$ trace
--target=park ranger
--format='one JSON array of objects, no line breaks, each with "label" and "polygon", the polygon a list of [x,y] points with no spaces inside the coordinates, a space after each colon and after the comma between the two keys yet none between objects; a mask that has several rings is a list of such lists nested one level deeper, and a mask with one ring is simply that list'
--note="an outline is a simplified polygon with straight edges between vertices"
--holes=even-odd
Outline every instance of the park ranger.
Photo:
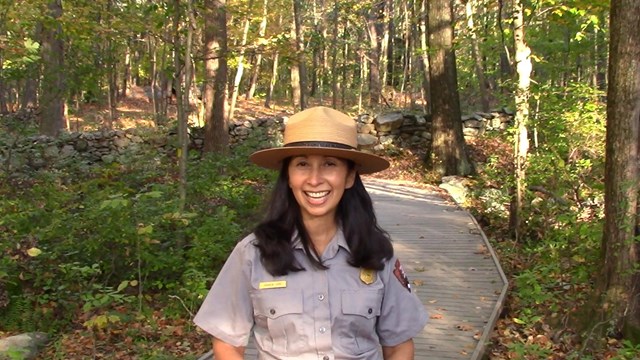
[{"label": "park ranger", "polygon": [[400,262],[394,255],[389,235],[378,225],[371,200],[359,176],[385,170],[390,164],[383,158],[357,150],[357,132],[355,122],[347,115],[328,107],[315,107],[295,114],[285,123],[284,146],[257,151],[249,157],[252,162],[266,168],[280,170],[264,219],[251,234],[238,243],[217,277],[194,320],[198,326],[213,336],[213,349],[216,360],[242,359],[250,337],[253,333],[260,359],[414,359],[413,337],[422,330],[427,320],[426,310],[412,291]]}]

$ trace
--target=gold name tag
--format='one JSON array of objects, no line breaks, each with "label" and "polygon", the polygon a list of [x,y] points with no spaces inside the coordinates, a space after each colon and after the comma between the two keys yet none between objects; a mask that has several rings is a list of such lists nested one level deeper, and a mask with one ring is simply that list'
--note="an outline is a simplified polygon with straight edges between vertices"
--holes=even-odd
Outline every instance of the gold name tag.
[{"label": "gold name tag", "polygon": [[271,282],[263,282],[259,283],[259,289],[265,289],[282,288],[286,288],[287,284],[286,281],[273,281]]}]

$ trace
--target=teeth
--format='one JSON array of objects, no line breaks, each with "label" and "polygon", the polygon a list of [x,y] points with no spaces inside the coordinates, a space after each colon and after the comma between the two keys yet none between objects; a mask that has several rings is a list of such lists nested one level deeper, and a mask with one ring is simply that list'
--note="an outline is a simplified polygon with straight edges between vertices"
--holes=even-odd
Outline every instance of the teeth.
[{"label": "teeth", "polygon": [[330,192],[328,191],[324,191],[322,192],[307,192],[307,194],[309,197],[316,198],[321,198],[325,196]]}]

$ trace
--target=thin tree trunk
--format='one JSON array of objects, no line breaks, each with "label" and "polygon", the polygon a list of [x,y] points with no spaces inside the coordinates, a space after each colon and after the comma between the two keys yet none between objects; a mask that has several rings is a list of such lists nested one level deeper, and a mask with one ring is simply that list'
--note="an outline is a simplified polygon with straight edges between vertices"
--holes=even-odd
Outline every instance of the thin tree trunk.
[{"label": "thin tree trunk", "polygon": [[[252,99],[254,95],[257,85],[260,67],[262,62],[262,52],[260,49],[256,55],[255,61],[252,68],[252,73],[250,83],[246,95],[246,99]],[[262,19],[259,28],[258,34],[260,39],[264,38],[266,31],[268,11],[268,0],[263,0],[263,10]]]},{"label": "thin tree trunk", "polygon": [[[0,76],[0,114],[6,113],[9,112],[8,107],[6,95],[6,87],[4,78]],[[3,49],[0,48],[0,74],[2,71],[4,66]]]},{"label": "thin tree trunk", "polygon": [[420,29],[420,68],[422,75],[422,81],[421,81],[423,97],[423,108],[426,114],[431,114],[431,106],[430,83],[429,74],[430,70],[428,54],[427,33],[427,27],[428,21],[427,17],[426,0],[419,1],[420,5],[418,17]]},{"label": "thin tree trunk", "polygon": [[526,187],[526,170],[528,163],[529,142],[528,138],[529,106],[528,102],[529,98],[529,93],[530,77],[532,70],[531,51],[525,41],[524,24],[524,8],[521,0],[516,0],[514,4],[513,24],[514,28],[514,36],[516,69],[518,76],[518,85],[515,92],[515,97],[516,111],[514,120],[516,129],[515,138],[515,169],[516,187],[512,202],[510,218],[510,229],[515,240],[520,240],[521,216]]},{"label": "thin tree trunk", "polygon": [[[304,40],[302,34],[302,5],[300,0],[293,0],[294,16],[294,33],[293,33],[296,49],[296,63],[292,68],[292,84],[294,96],[298,98],[300,110],[304,110],[307,106],[307,74],[304,56]],[[297,79],[293,80],[295,76]]]},{"label": "thin tree trunk", "polygon": [[340,91],[340,84],[338,81],[338,46],[339,48],[338,40],[340,9],[338,0],[334,0],[332,15],[332,32],[331,55],[332,59],[331,62],[331,74],[332,96],[332,107],[338,110],[338,95]]},{"label": "thin tree trunk", "polygon": [[475,71],[478,83],[482,111],[487,112],[489,111],[489,104],[488,91],[486,87],[486,81],[482,61],[482,55],[477,37],[477,30],[475,25],[473,16],[476,12],[477,6],[476,0],[467,0],[466,6],[467,24],[468,29],[471,35],[472,48],[472,56],[474,63]]},{"label": "thin tree trunk", "polygon": [[[228,120],[231,121],[233,120],[236,103],[239,91],[240,82],[241,82],[244,70],[245,46],[246,48],[248,34],[250,26],[250,21],[251,15],[247,14],[244,23],[241,42],[240,46],[240,50],[239,54],[237,58],[237,68],[232,89],[231,98],[231,102],[229,108]],[[253,0],[250,0],[249,3],[248,8],[251,9],[253,8]]]},{"label": "thin tree trunk", "polygon": [[379,2],[379,4],[373,7],[367,17],[367,31],[369,39],[369,43],[370,47],[369,52],[369,76],[370,106],[374,107],[374,108],[380,105],[382,90],[380,72],[380,43],[378,27],[379,29],[379,19],[382,15],[381,13],[383,9],[379,6],[384,6],[384,2]]}]

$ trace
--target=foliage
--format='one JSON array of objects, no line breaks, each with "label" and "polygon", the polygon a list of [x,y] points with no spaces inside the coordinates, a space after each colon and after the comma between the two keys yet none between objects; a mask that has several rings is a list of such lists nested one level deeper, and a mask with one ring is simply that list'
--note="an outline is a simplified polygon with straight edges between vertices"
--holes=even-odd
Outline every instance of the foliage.
[{"label": "foliage", "polygon": [[[159,302],[164,303],[166,315],[180,317],[195,311],[219,268],[236,242],[249,231],[257,219],[265,187],[272,179],[270,173],[248,165],[245,151],[240,147],[233,155],[225,157],[207,155],[191,157],[188,208],[184,213],[178,212],[174,159],[161,155],[153,149],[131,156],[120,164],[66,167],[45,173],[35,173],[32,179],[18,179],[3,173],[0,185],[0,293],[5,290],[9,297],[9,304],[0,310],[2,331],[24,331],[36,329],[56,333],[66,330],[75,323],[83,324],[86,330],[101,331],[107,328],[118,328],[120,323],[130,321],[129,309],[144,315]],[[171,302],[172,296],[181,302]]]},{"label": "foliage", "polygon": [[526,235],[522,243],[513,243],[508,237],[508,208],[510,200],[509,188],[513,186],[511,139],[501,134],[490,134],[472,145],[475,151],[482,152],[475,157],[484,160],[474,186],[475,198],[471,210],[485,227],[485,231],[491,236],[504,268],[509,275],[511,290],[508,301],[506,317],[499,321],[498,331],[503,335],[494,339],[493,351],[504,351],[511,358],[559,358],[578,359],[607,357],[625,359],[638,355],[635,345],[605,338],[606,348],[584,350],[581,339],[590,336],[578,330],[585,314],[580,311],[589,303],[600,261],[600,243],[602,239],[605,119],[605,110],[600,90],[577,83],[562,88],[538,84],[533,89],[531,132],[532,149],[527,170],[528,189],[523,217]]}]

